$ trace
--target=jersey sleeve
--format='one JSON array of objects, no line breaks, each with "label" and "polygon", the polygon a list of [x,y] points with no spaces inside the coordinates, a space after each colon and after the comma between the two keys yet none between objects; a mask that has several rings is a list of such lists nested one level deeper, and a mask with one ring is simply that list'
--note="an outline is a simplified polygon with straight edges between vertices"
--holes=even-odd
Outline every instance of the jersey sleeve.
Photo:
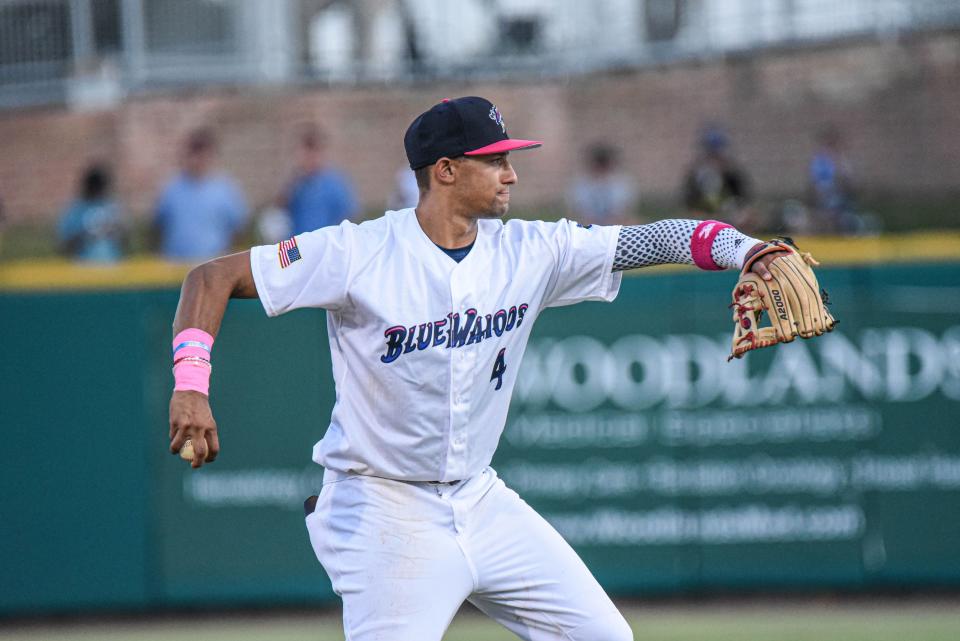
[{"label": "jersey sleeve", "polygon": [[582,225],[573,221],[562,219],[556,223],[549,224],[547,238],[555,257],[555,268],[544,299],[544,307],[557,307],[590,300],[609,302],[615,299],[618,293],[622,277],[622,272],[613,272],[612,268],[620,226]]},{"label": "jersey sleeve", "polygon": [[352,231],[349,222],[338,226],[327,227],[297,235],[289,240],[276,244],[253,247],[250,251],[252,272],[259,297],[268,316],[276,316],[298,308],[317,307],[336,311],[345,304],[349,271],[352,253],[351,248]]}]

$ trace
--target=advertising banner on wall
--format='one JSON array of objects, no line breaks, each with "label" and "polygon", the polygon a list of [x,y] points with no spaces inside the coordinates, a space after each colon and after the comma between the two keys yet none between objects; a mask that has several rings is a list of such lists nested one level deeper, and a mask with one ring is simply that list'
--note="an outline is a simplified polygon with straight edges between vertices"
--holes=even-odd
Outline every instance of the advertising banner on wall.
[{"label": "advertising banner on wall", "polygon": [[[493,465],[504,479],[566,536],[606,587],[618,594],[711,590],[801,589],[960,585],[960,287],[960,265],[822,270],[840,324],[834,333],[726,361],[730,349],[729,274],[669,273],[625,279],[619,298],[611,304],[590,303],[543,312],[523,359],[507,425]],[[322,470],[309,461],[310,447],[322,435],[334,397],[322,318],[309,312],[267,322],[253,305],[241,308],[226,326],[219,342],[215,395],[224,453],[217,463],[197,473],[178,465],[163,465],[158,497],[162,518],[157,521],[165,599],[194,594],[251,599],[266,592],[280,598],[333,598],[308,545],[300,505],[319,488]],[[205,553],[205,575],[177,562],[177,554],[200,533],[216,543]]]},{"label": "advertising banner on wall", "polygon": [[831,585],[853,587],[913,580],[956,581],[960,570],[960,402],[960,291],[944,270],[826,271],[822,280],[829,287],[840,326],[832,334],[759,352],[727,363],[730,341],[722,308],[724,278],[689,275],[627,281],[620,299],[611,305],[582,305],[552,319],[545,313],[526,355],[496,465],[504,479],[552,522],[608,585],[631,589]]}]

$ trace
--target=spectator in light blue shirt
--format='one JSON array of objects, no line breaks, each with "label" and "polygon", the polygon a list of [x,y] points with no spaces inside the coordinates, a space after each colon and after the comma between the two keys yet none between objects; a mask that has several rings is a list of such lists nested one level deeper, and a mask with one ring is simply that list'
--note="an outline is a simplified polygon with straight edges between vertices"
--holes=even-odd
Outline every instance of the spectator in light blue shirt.
[{"label": "spectator in light blue shirt", "polygon": [[298,234],[327,226],[336,225],[357,215],[358,207],[353,187],[346,175],[329,165],[326,156],[327,147],[324,134],[316,128],[310,128],[303,131],[300,140],[300,155],[298,173],[287,189],[281,200],[290,215],[293,233]]},{"label": "spectator in light blue shirt", "polygon": [[64,209],[58,228],[59,248],[62,253],[80,261],[107,263],[116,262],[123,256],[126,239],[126,230],[122,224],[118,206],[111,196],[112,176],[108,167],[95,164],[86,169],[80,181],[78,197]]},{"label": "spectator in light blue shirt", "polygon": [[821,218],[821,230],[843,233],[853,233],[859,231],[860,220],[856,212],[851,166],[845,152],[845,142],[839,129],[829,124],[818,133],[819,148],[811,160],[809,167],[809,184],[814,207]]},{"label": "spectator in light blue shirt", "polygon": [[154,229],[155,241],[164,257],[171,260],[196,262],[222,255],[229,251],[237,234],[241,231],[248,217],[248,208],[241,190],[232,178],[224,172],[215,170],[217,147],[215,138],[210,130],[203,129],[192,132],[187,141],[182,172],[171,180],[164,188],[155,206]]}]

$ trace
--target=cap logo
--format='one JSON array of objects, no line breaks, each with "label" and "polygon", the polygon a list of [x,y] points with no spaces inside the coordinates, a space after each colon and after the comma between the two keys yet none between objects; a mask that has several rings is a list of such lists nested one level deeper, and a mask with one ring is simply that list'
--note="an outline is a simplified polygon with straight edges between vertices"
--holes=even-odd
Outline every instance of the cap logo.
[{"label": "cap logo", "polygon": [[504,122],[502,116],[496,106],[491,106],[488,116],[491,120],[495,121],[501,128],[503,133],[506,134],[506,127]]}]

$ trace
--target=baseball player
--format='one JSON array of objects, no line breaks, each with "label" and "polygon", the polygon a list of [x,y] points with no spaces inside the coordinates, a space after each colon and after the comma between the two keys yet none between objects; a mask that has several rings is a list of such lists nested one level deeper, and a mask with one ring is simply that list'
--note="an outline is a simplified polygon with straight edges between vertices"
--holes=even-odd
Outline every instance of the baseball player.
[{"label": "baseball player", "polygon": [[[299,235],[284,242],[213,260],[191,271],[184,283],[174,325],[174,390],[170,405],[170,450],[175,453],[191,442],[194,469],[214,460],[220,448],[208,397],[211,350],[229,298],[259,298],[270,317],[303,307],[325,308],[337,399],[326,432],[313,449],[313,460],[325,468],[322,490],[306,504],[306,525],[313,548],[341,598],[347,640],[438,641],[465,599],[526,640],[622,641],[634,638],[629,626],[588,569],[559,534],[498,477],[489,465],[502,432],[524,350],[536,319],[544,309],[589,300],[612,301],[618,293],[623,270],[662,263],[693,263],[705,269],[740,268],[750,251],[764,245],[717,221],[667,220],[640,226],[583,226],[571,221],[503,221],[517,177],[508,153],[540,146],[540,141],[511,139],[500,111],[483,97],[466,97],[440,102],[414,120],[405,135],[405,150],[420,187],[419,205],[358,224],[348,222]],[[755,260],[751,269],[764,279],[775,252]]]}]

